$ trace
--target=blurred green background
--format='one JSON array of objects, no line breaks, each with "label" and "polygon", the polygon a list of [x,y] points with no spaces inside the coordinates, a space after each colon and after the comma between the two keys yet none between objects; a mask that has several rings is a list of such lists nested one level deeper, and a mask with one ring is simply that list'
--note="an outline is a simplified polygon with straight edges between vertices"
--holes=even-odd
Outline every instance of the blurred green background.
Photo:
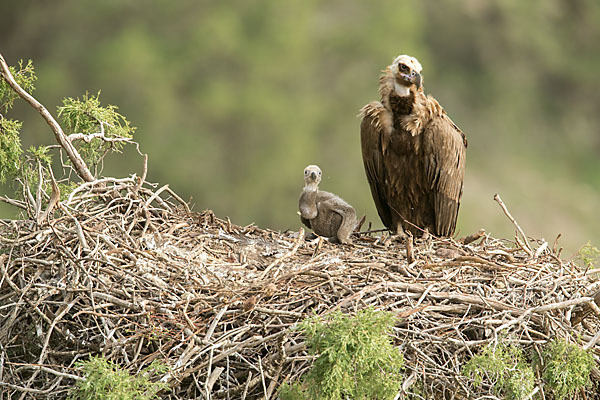
[{"label": "blurred green background", "polygon": [[[316,163],[324,170],[322,188],[339,194],[380,227],[363,170],[360,152],[358,109],[377,97],[377,80],[380,72],[398,53],[416,56],[422,64],[426,91],[438,99],[469,139],[465,185],[458,226],[460,236],[484,228],[496,236],[514,237],[514,228],[492,198],[498,192],[527,234],[552,240],[562,232],[561,244],[572,253],[589,240],[598,245],[600,236],[600,5],[597,0],[477,0],[369,1],[353,0],[313,1],[214,1],[68,0],[48,2],[24,0],[0,2],[0,50],[11,65],[22,59],[34,59],[39,79],[34,95],[54,113],[62,98],[100,91],[103,104],[116,104],[138,129],[136,137],[149,157],[148,180],[168,184],[185,198],[191,198],[196,210],[208,208],[240,225],[252,223],[279,230],[298,229],[297,200],[303,183],[302,172],[306,165]],[[54,139],[37,112],[19,103],[10,116],[24,120],[23,144],[45,144]],[[103,175],[123,176],[142,171],[142,159],[132,151],[110,158]],[[0,214],[6,218],[16,214],[2,204]]]}]

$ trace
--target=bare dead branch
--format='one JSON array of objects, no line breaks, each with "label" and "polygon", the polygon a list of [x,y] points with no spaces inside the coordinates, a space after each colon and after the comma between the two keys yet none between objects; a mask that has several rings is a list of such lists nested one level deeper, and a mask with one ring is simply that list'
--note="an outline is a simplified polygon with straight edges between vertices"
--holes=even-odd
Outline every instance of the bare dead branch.
[{"label": "bare dead branch", "polygon": [[498,194],[494,194],[494,200],[499,204],[505,214],[513,224],[521,236],[524,241],[526,248],[530,254],[531,256],[532,254],[532,250],[527,237],[517,222],[514,218],[510,213],[507,208]]}]

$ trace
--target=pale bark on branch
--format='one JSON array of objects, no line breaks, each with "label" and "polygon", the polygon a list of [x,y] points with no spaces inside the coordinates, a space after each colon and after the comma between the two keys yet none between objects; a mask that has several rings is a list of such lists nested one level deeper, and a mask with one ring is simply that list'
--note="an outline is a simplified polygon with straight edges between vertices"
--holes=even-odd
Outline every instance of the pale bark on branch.
[{"label": "pale bark on branch", "polygon": [[14,78],[2,54],[0,54],[0,74],[17,94],[41,114],[52,130],[58,143],[65,151],[73,165],[78,175],[86,182],[93,182],[95,179],[91,172],[79,153],[73,146],[59,124],[45,107],[19,85]]}]

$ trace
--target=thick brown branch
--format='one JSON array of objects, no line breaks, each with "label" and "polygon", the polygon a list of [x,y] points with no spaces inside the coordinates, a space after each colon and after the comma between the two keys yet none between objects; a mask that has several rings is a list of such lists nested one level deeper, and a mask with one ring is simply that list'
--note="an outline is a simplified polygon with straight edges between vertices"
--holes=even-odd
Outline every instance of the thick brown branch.
[{"label": "thick brown branch", "polygon": [[7,63],[0,53],[0,74],[17,94],[41,114],[51,128],[58,143],[64,148],[76,171],[81,178],[88,182],[94,181],[94,177],[80,155],[70,142],[60,126],[47,109],[32,96],[23,89],[16,81],[11,73]]}]

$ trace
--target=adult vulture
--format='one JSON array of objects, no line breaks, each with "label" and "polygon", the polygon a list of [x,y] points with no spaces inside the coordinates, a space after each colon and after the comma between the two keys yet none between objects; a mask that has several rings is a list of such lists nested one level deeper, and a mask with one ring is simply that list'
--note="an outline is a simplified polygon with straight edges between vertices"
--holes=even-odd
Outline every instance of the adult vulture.
[{"label": "adult vulture", "polygon": [[450,236],[454,233],[463,187],[467,141],[464,134],[452,121],[438,102],[432,97],[424,94],[421,64],[413,57],[401,54],[384,70],[379,82],[380,101],[372,101],[361,109],[361,143],[364,166],[371,191],[379,216],[386,227],[399,234],[408,231],[417,236],[429,232],[437,236]]}]

